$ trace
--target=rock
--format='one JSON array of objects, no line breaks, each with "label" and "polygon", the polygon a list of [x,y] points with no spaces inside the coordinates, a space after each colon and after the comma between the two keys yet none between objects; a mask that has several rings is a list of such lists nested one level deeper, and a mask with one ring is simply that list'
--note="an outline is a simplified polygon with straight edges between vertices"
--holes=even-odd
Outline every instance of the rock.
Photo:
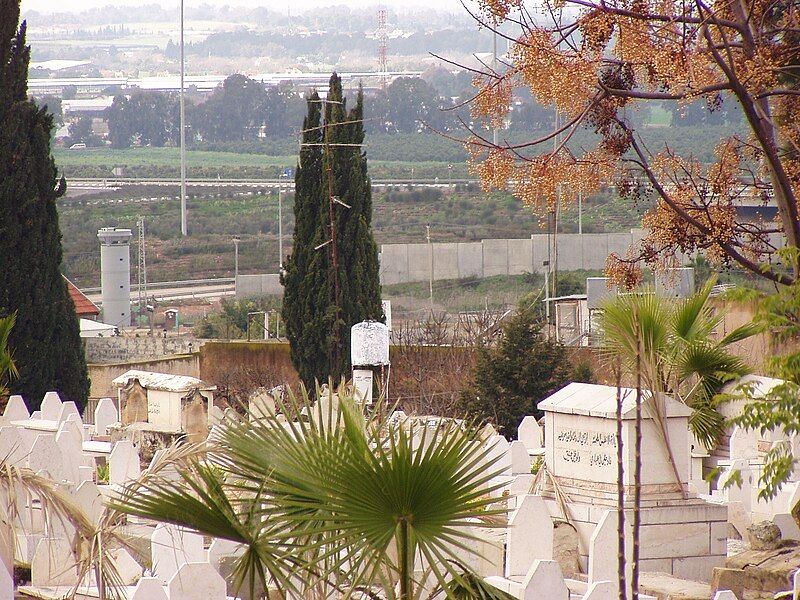
[{"label": "rock", "polygon": [[748,538],[750,545],[753,550],[773,550],[779,547],[781,540],[781,532],[778,526],[771,521],[766,520],[754,524],[747,528]]}]

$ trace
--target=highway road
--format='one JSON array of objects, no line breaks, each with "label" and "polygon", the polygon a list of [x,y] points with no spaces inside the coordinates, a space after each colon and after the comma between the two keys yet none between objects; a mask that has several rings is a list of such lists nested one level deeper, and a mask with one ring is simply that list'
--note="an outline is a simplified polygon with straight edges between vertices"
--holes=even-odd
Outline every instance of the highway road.
[{"label": "highway road", "polygon": [[[87,190],[118,189],[128,186],[139,186],[143,185],[160,186],[180,186],[180,180],[176,178],[73,178],[67,180],[68,189],[76,189]],[[259,179],[228,179],[206,178],[192,178],[187,180],[187,186],[196,187],[234,187],[253,188],[294,189],[294,180],[287,178]],[[461,179],[436,178],[432,179],[372,179],[373,188],[381,188],[405,185],[446,188],[461,184],[478,184],[477,179]]]},{"label": "highway road", "polygon": [[[164,301],[194,298],[199,298],[211,299],[232,296],[236,293],[233,278],[221,278],[217,280],[195,280],[153,283],[148,285],[147,298],[155,297],[156,301]],[[88,288],[81,290],[89,299],[97,305],[101,305],[101,293],[99,288]],[[132,301],[138,300],[138,286],[131,285],[131,297]]]}]

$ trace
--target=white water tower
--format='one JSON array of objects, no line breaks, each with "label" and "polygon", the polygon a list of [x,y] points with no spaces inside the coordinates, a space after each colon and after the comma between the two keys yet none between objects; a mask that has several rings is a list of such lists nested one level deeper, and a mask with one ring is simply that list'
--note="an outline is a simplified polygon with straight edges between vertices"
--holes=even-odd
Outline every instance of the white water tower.
[{"label": "white water tower", "polygon": [[104,323],[120,327],[128,327],[131,323],[130,281],[130,241],[132,234],[131,229],[119,229],[112,227],[99,229],[97,234],[101,245],[101,277],[102,319]]}]

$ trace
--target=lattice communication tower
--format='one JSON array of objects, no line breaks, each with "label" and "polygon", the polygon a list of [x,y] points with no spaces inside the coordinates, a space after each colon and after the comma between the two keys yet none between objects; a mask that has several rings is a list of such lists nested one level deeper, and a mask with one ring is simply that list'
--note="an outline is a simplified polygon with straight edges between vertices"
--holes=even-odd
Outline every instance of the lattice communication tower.
[{"label": "lattice communication tower", "polygon": [[381,89],[385,90],[387,83],[387,42],[388,38],[387,21],[387,10],[383,6],[379,6],[378,11],[378,28],[377,32],[378,46],[378,52],[379,66],[381,81]]}]

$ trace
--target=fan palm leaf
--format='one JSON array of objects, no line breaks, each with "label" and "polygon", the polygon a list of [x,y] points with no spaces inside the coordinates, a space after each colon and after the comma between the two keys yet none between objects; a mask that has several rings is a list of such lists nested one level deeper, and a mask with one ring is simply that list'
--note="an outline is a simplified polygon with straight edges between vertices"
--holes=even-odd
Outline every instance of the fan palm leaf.
[{"label": "fan palm leaf", "polygon": [[[383,407],[379,406],[365,418],[351,397],[326,398],[313,404],[304,391],[299,398],[290,394],[282,413],[300,417],[290,420],[272,410],[252,422],[227,422],[217,431],[201,456],[180,468],[176,479],[156,478],[127,490],[112,504],[117,511],[188,527],[201,533],[238,542],[246,549],[235,565],[236,586],[246,586],[252,595],[257,587],[274,586],[285,593],[300,594],[330,586],[346,594],[379,586],[386,597],[394,597],[397,582],[401,599],[409,600],[420,592],[429,576],[443,585],[457,573],[450,561],[474,551],[478,537],[471,528],[493,526],[501,510],[494,507],[492,478],[499,474],[489,462],[490,449],[480,442],[472,428],[455,421],[442,421],[434,426],[412,423],[393,423],[382,417]],[[415,560],[423,559],[425,576],[415,577]]]},{"label": "fan palm leaf", "polygon": [[747,368],[741,360],[730,353],[729,346],[756,333],[758,329],[750,324],[737,328],[719,341],[714,339],[714,334],[721,324],[721,316],[714,314],[709,301],[715,280],[711,279],[695,294],[681,300],[672,300],[658,296],[650,291],[613,298],[606,306],[600,321],[605,336],[606,350],[609,357],[619,358],[629,373],[634,373],[637,353],[637,343],[641,343],[639,366],[643,385],[657,394],[668,394],[690,406],[695,411],[688,422],[697,439],[711,448],[724,430],[725,421],[718,409],[717,395],[730,378],[747,374]]}]

